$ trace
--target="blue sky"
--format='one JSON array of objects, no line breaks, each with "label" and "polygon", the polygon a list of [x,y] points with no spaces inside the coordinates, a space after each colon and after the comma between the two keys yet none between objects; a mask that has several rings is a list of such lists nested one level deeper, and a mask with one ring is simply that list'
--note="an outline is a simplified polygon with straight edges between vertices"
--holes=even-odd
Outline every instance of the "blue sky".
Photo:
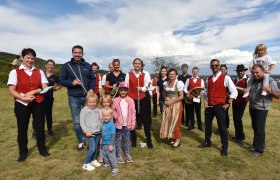
[{"label": "blue sky", "polygon": [[280,0],[237,0],[233,1],[225,0],[209,0],[205,1],[191,0],[144,0],[140,1],[132,0],[35,0],[0,0],[0,51],[18,54],[24,47],[31,47],[35,49],[38,57],[46,59],[52,58],[59,63],[63,63],[71,59],[71,47],[77,44],[83,45],[85,52],[84,58],[90,63],[94,61],[100,64],[102,69],[107,69],[107,65],[114,58],[121,59],[123,71],[127,72],[132,66],[132,60],[136,57],[142,58],[147,66],[147,70],[152,73],[153,68],[150,64],[152,58],[156,56],[170,56],[180,63],[188,63],[190,67],[197,66],[201,68],[201,74],[209,74],[208,62],[213,58],[217,58],[230,67],[229,74],[234,74],[233,68],[243,62],[247,67],[252,58],[252,53],[256,45],[264,42],[268,48],[268,53],[277,64],[273,74],[280,74],[280,32]]}]

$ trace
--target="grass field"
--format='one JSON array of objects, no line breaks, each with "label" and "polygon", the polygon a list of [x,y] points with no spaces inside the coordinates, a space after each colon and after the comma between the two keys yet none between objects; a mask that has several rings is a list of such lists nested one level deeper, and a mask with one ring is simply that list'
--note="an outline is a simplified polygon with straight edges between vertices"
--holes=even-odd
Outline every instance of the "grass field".
[{"label": "grass field", "polygon": [[[154,149],[141,148],[139,143],[144,141],[144,134],[143,130],[138,131],[138,144],[137,148],[130,149],[134,162],[130,164],[121,164],[119,174],[114,178],[121,179],[280,179],[280,125],[279,121],[280,111],[280,103],[274,103],[267,120],[266,133],[266,151],[263,156],[257,157],[252,157],[248,155],[250,151],[248,147],[252,142],[253,134],[251,123],[247,108],[244,118],[244,126],[246,137],[244,145],[238,145],[229,138],[229,153],[228,157],[221,157],[219,152],[220,146],[220,139],[218,135],[213,134],[212,139],[213,144],[211,148],[201,149],[197,147],[204,139],[204,133],[196,129],[191,132],[187,131],[185,126],[181,126],[181,148],[173,149],[164,141],[159,139],[159,133],[160,117],[153,118],[153,129],[152,134],[154,145]],[[98,169],[92,172],[87,172],[81,169],[86,151],[78,152],[76,148],[77,143],[69,110],[67,97],[65,89],[55,93],[54,115],[54,127],[55,137],[45,139],[51,156],[47,158],[40,156],[36,146],[36,142],[31,140],[31,122],[29,130],[29,156],[24,163],[17,163],[18,154],[17,135],[17,127],[13,109],[13,99],[8,93],[7,89],[4,88],[0,90],[1,101],[0,114],[0,140],[1,144],[0,153],[0,179],[108,179],[112,178],[109,171]],[[229,128],[230,136],[234,135],[234,129],[232,119]]]}]

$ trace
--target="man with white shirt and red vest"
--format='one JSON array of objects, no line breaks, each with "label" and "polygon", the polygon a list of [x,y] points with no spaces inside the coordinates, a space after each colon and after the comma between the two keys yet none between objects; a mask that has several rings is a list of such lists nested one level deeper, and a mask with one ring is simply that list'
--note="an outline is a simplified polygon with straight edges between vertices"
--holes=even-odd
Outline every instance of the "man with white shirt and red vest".
[{"label": "man with white shirt and red vest", "polygon": [[235,130],[235,137],[232,138],[237,140],[235,141],[239,144],[242,144],[242,141],[245,140],[245,135],[243,130],[243,126],[242,119],[248,100],[249,99],[245,97],[245,98],[242,97],[244,92],[243,88],[244,89],[247,88],[247,81],[248,79],[245,73],[248,69],[242,64],[237,65],[235,72],[236,71],[238,77],[234,80],[234,83],[237,88],[238,91],[238,95],[236,99],[234,101],[233,99],[232,107],[232,111],[234,124]]},{"label": "man with white shirt and red vest", "polygon": [[202,89],[193,89],[197,87],[202,88],[204,88],[204,80],[198,77],[199,69],[198,67],[193,67],[192,72],[193,76],[192,77],[187,79],[184,88],[184,92],[185,92],[187,97],[185,98],[192,98],[192,102],[189,104],[188,105],[187,113],[189,116],[190,121],[189,124],[188,130],[190,130],[194,129],[194,111],[196,114],[196,116],[198,128],[199,130],[203,131],[201,119],[201,103],[200,98],[201,100],[201,93],[204,92],[200,90]]},{"label": "man with white shirt and red vest", "polygon": [[[218,125],[220,132],[222,146],[220,152],[222,156],[227,156],[228,152],[228,131],[226,123],[226,110],[232,102],[237,96],[238,93],[234,84],[229,76],[221,73],[220,70],[220,61],[217,59],[212,59],[210,63],[210,67],[212,71],[213,75],[207,78],[207,90],[205,94],[205,127],[206,125],[205,132],[205,141],[198,147],[202,148],[211,147],[212,121],[216,116]],[[227,88],[228,88],[230,95],[227,102]]]},{"label": "man with white shirt and red vest", "polygon": [[[146,71],[142,71],[143,63],[142,59],[136,58],[135,58],[133,62],[134,69],[130,72],[126,74],[125,83],[126,81],[129,85],[129,91],[128,96],[132,98],[134,100],[136,111],[136,120],[137,126],[141,126],[142,122],[143,123],[147,146],[149,148],[153,148],[150,129],[151,129],[151,111],[151,107],[149,98],[146,97],[146,92],[151,81],[150,74]],[[132,147],[136,147],[136,144],[137,138],[135,130],[131,130]]]}]

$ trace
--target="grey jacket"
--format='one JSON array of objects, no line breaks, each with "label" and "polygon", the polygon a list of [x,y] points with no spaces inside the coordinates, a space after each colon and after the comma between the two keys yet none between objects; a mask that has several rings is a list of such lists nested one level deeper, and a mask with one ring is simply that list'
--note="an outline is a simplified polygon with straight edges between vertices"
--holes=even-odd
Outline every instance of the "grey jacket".
[{"label": "grey jacket", "polygon": [[87,106],[86,106],[81,110],[80,117],[80,125],[84,133],[85,132],[93,132],[91,133],[96,134],[100,133],[102,124],[101,125],[100,116],[100,110],[101,109],[97,108],[92,109]]},{"label": "grey jacket", "polygon": [[[249,101],[249,107],[253,109],[262,110],[268,110],[271,108],[272,100],[273,97],[269,94],[266,96],[261,96],[263,84],[263,80],[253,80],[252,85],[250,90]],[[279,90],[276,82],[274,79],[270,77],[269,80],[269,85],[270,89],[274,92],[279,92]]]}]

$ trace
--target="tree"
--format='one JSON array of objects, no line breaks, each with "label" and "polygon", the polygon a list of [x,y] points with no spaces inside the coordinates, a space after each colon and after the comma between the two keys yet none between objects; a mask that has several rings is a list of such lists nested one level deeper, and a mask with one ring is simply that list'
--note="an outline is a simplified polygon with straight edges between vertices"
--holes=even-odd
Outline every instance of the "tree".
[{"label": "tree", "polygon": [[176,68],[178,71],[179,73],[180,69],[180,64],[170,57],[163,57],[157,56],[152,59],[152,65],[154,65],[154,71],[160,71],[161,67],[164,66],[168,68],[168,69],[172,68]]}]

